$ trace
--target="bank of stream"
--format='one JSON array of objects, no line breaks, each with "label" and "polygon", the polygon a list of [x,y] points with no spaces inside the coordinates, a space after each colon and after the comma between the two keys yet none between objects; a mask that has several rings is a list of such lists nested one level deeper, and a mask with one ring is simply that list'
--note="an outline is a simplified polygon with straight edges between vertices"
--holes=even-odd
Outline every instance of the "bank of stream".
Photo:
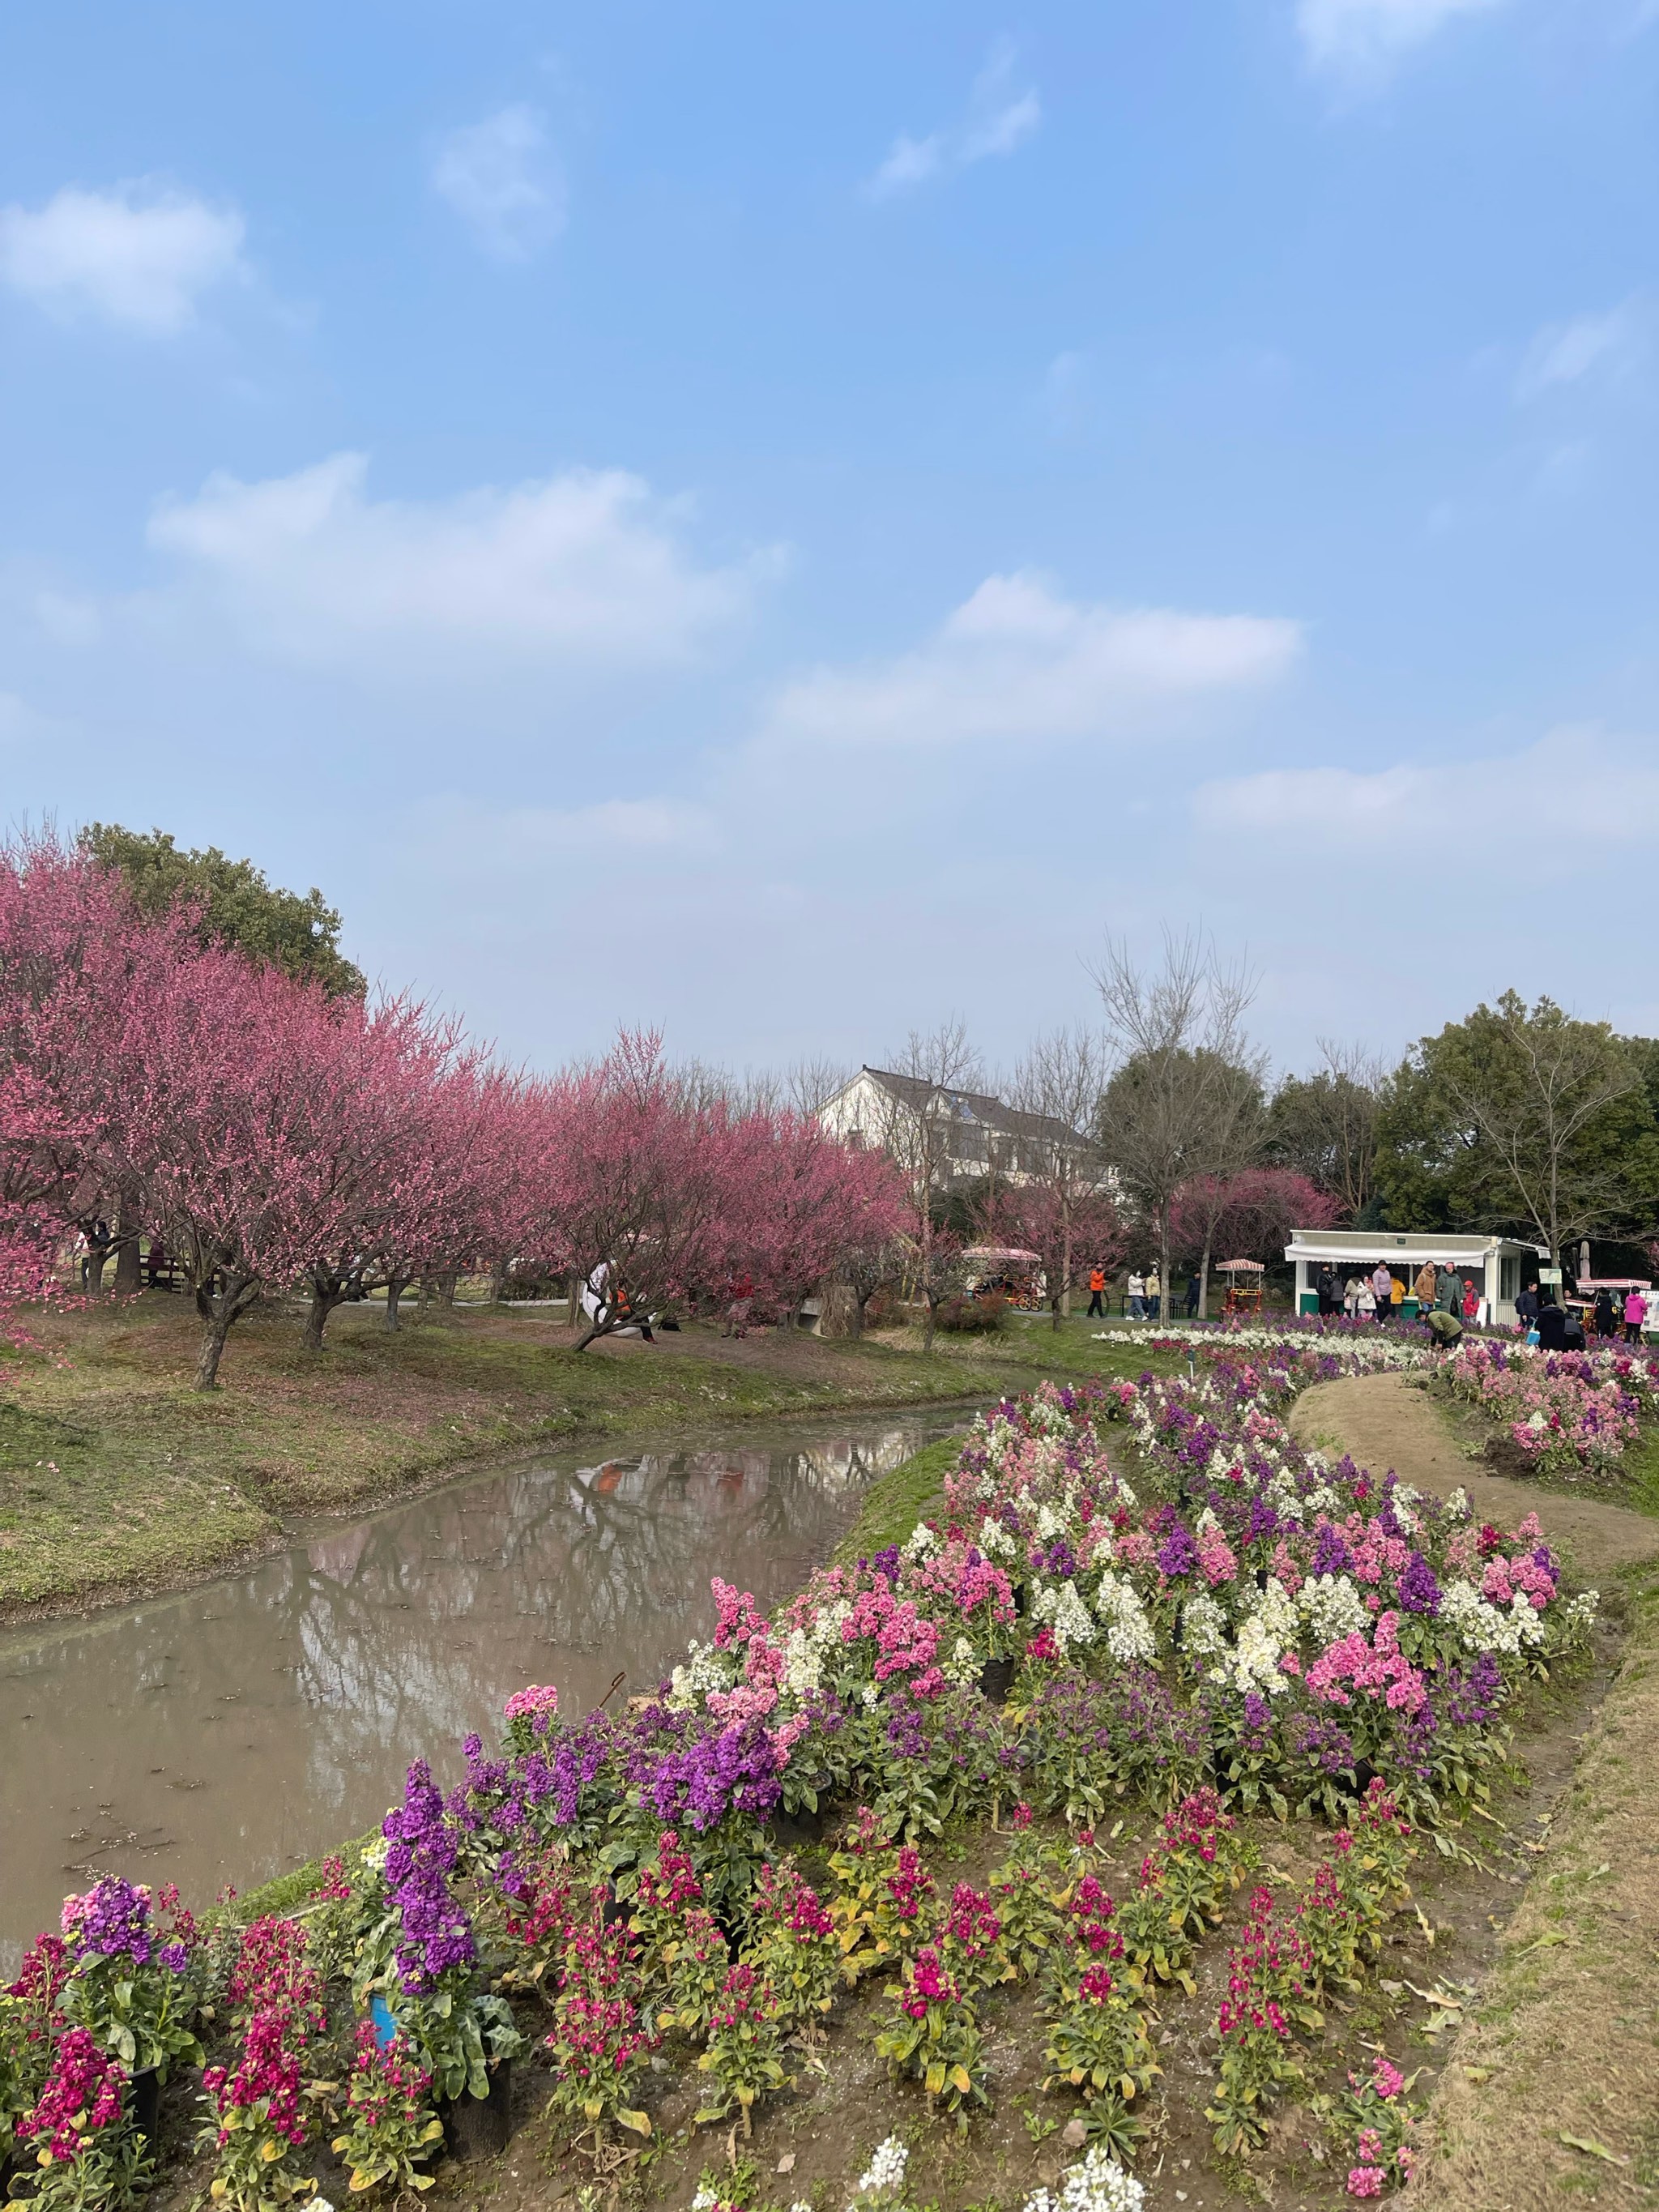
[{"label": "bank of stream", "polygon": [[105,1873],[179,1885],[195,1901],[272,1879],[371,1824],[398,1794],[410,1759],[431,1754],[441,1778],[469,1729],[491,1733],[504,1696],[529,1681],[552,1680],[576,1710],[653,1683],[713,1621],[710,1576],[736,1577],[767,1608],[796,1589],[854,1522],[867,1486],[927,1443],[963,1425],[971,1409],[962,1406],[744,1424],[690,1447],[661,1435],[526,1454],[378,1513],[319,1524],[246,1573],[100,1615],[0,1633],[0,1969],[13,1969],[24,1942],[56,1921],[63,1895]]}]

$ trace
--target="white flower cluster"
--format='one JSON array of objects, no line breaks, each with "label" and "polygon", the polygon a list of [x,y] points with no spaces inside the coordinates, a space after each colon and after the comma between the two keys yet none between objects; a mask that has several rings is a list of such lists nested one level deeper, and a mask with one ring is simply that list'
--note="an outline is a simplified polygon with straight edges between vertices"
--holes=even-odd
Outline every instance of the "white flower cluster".
[{"label": "white flower cluster", "polygon": [[1226,1648],[1228,1623],[1227,1615],[1217,1600],[1205,1592],[1188,1598],[1182,1610],[1182,1641],[1184,1650],[1194,1662],[1202,1662],[1217,1657]]},{"label": "white flower cluster", "polygon": [[817,1637],[805,1629],[792,1629],[785,1644],[782,1683],[787,1691],[799,1699],[811,1696],[822,1687],[823,1644]]},{"label": "white flower cluster", "polygon": [[1058,2196],[1042,2188],[1027,2199],[1023,2212],[1141,2212],[1145,2203],[1145,2185],[1113,2161],[1103,2148],[1091,2146],[1083,2160],[1066,2172]]},{"label": "white flower cluster", "polygon": [[897,2136],[890,2136],[876,2149],[857,2186],[855,2206],[865,2207],[894,2203],[902,2187],[908,2164],[908,2148]]},{"label": "white flower cluster", "polygon": [[712,1692],[726,1692],[736,1680],[736,1664],[731,1655],[694,1640],[690,1644],[688,1660],[674,1668],[671,1679],[669,1704],[677,1708],[689,1705]]},{"label": "white flower cluster", "polygon": [[902,1547],[903,1556],[913,1560],[925,1559],[928,1553],[942,1541],[937,1532],[928,1522],[922,1521],[916,1523]]},{"label": "white flower cluster", "polygon": [[1157,1637],[1139,1595],[1127,1579],[1109,1570],[1102,1575],[1096,1608],[1105,1629],[1108,1650],[1118,1662],[1154,1661],[1158,1655]]},{"label": "white flower cluster", "polygon": [[1212,1672],[1212,1679],[1225,1680],[1242,1692],[1258,1692],[1271,1697],[1284,1692],[1290,1686],[1279,1664],[1284,1651],[1297,1643],[1299,1632],[1296,1606],[1278,1580],[1270,1580],[1241,1622],[1231,1658]]},{"label": "white flower cluster", "polygon": [[390,1839],[383,1833],[375,1838],[365,1849],[362,1854],[362,1863],[365,1867],[376,1873],[384,1871],[390,1847]]},{"label": "white flower cluster", "polygon": [[1590,1589],[1581,1594],[1567,1602],[1563,1610],[1563,1618],[1574,1630],[1587,1630],[1594,1625],[1599,1610],[1599,1590]]},{"label": "white flower cluster", "polygon": [[1359,1590],[1350,1576],[1328,1573],[1306,1580],[1297,1595],[1297,1607],[1321,1645],[1326,1645],[1369,1626],[1370,1616]]},{"label": "white flower cluster", "polygon": [[1461,1522],[1468,1521],[1473,1516],[1472,1504],[1466,1488],[1458,1485],[1445,1502],[1446,1513],[1452,1520]]},{"label": "white flower cluster", "polygon": [[1063,1534],[1066,1525],[1066,1521],[1052,1504],[1044,1502],[1038,1512],[1035,1530],[1036,1538],[1040,1542],[1051,1542]]},{"label": "white flower cluster", "polygon": [[1015,1559],[1017,1548],[1012,1538],[1000,1522],[987,1516],[982,1520],[976,1538],[978,1547],[986,1557],[994,1560]]},{"label": "white flower cluster", "polygon": [[940,1670],[947,1680],[956,1685],[964,1686],[976,1681],[981,1670],[982,1662],[972,1644],[965,1636],[958,1636],[947,1659],[943,1663]]},{"label": "white flower cluster", "polygon": [[1518,1657],[1525,1648],[1542,1642],[1546,1634],[1545,1623],[1523,1593],[1516,1593],[1507,1611],[1486,1601],[1474,1584],[1456,1579],[1442,1587],[1441,1617],[1461,1632],[1465,1648],[1471,1652],[1488,1651]]},{"label": "white flower cluster", "polygon": [[1063,1655],[1069,1644],[1089,1644],[1096,1641],[1096,1625],[1073,1583],[1068,1580],[1046,1584],[1038,1591],[1033,1605],[1033,1618],[1050,1626]]}]

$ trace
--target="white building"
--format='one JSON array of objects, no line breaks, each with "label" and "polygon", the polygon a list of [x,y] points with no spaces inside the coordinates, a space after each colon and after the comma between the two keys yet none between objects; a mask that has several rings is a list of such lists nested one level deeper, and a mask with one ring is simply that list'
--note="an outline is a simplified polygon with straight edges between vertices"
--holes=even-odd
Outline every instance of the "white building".
[{"label": "white building", "polygon": [[993,1095],[941,1086],[866,1066],[819,1109],[817,1119],[828,1133],[851,1145],[887,1149],[905,1166],[923,1157],[932,1160],[936,1187],[974,1182],[995,1175],[1015,1185],[1029,1181],[1058,1154],[1073,1161],[1094,1189],[1115,1189],[1116,1171],[1101,1160],[1090,1139],[1053,1117],[1012,1108]]},{"label": "white building", "polygon": [[1524,1280],[1536,1281],[1539,1264],[1549,1262],[1546,1249],[1494,1236],[1471,1236],[1431,1232],[1404,1234],[1379,1231],[1295,1230],[1285,1256],[1296,1266],[1296,1311],[1317,1312],[1317,1275],[1329,1265],[1340,1287],[1350,1276],[1372,1273],[1380,1261],[1402,1280],[1409,1300],[1417,1274],[1425,1263],[1449,1267],[1465,1280],[1476,1282],[1484,1302],[1486,1319],[1498,1325],[1516,1322],[1515,1300]]}]

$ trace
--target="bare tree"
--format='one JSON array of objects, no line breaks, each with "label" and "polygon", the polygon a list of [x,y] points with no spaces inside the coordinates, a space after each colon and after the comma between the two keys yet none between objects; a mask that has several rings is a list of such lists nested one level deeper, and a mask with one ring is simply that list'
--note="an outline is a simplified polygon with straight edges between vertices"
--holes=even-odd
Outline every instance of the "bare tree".
[{"label": "bare tree", "polygon": [[1060,1029],[1036,1038],[1008,1080],[1009,1103],[1030,1123],[1018,1133],[1018,1165],[1027,1188],[1042,1193],[1042,1217],[1051,1224],[1054,1264],[1048,1289],[1053,1328],[1059,1329],[1062,1315],[1068,1314],[1079,1270],[1100,1255],[1078,1249],[1077,1230],[1086,1214],[1089,1232],[1097,1237],[1103,1230],[1098,1205],[1107,1177],[1097,1126],[1108,1063],[1100,1038],[1086,1030]]},{"label": "bare tree", "polygon": [[903,1050],[893,1059],[890,1072],[902,1080],[899,1094],[884,1093],[874,1138],[897,1164],[910,1196],[911,1213],[905,1239],[910,1249],[908,1273],[926,1307],[925,1346],[933,1346],[939,1304],[960,1286],[959,1240],[935,1221],[935,1199],[948,1190],[956,1176],[962,1119],[955,1095],[978,1086],[982,1066],[960,1017],[951,1017],[927,1034],[911,1030]]},{"label": "bare tree", "polygon": [[1208,1070],[1209,1114],[1198,1138],[1197,1155],[1204,1164],[1182,1187],[1180,1196],[1191,1225],[1200,1231],[1199,1318],[1207,1318],[1207,1300],[1216,1231],[1234,1200],[1236,1179],[1259,1159],[1266,1146],[1268,1127],[1263,1085],[1267,1059],[1240,1042],[1240,1059],[1235,1063],[1223,1062]]},{"label": "bare tree", "polygon": [[790,1110],[803,1115],[815,1115],[846,1086],[854,1072],[845,1062],[826,1056],[808,1056],[793,1060],[784,1072],[779,1087],[781,1101]]},{"label": "bare tree", "polygon": [[1161,967],[1144,975],[1126,945],[1109,939],[1093,975],[1101,994],[1114,1072],[1101,1101],[1099,1125],[1103,1149],[1123,1176],[1127,1189],[1146,1209],[1158,1243],[1160,1277],[1166,1302],[1171,1292],[1171,1207],[1179,1189],[1194,1178],[1237,1170],[1240,1146],[1260,1142],[1243,1103],[1251,1076],[1258,1096],[1264,1062],[1246,1039],[1243,1018],[1255,994],[1255,980],[1243,966],[1222,967],[1212,945],[1190,934],[1180,940],[1166,932]]},{"label": "bare tree", "polygon": [[1347,1219],[1357,1219],[1375,1194],[1379,1133],[1388,1077],[1385,1065],[1364,1046],[1322,1038],[1318,1041],[1323,1065],[1309,1077],[1288,1076],[1281,1082],[1273,1101],[1269,1140],[1272,1152],[1282,1164],[1303,1174],[1340,1201]]}]

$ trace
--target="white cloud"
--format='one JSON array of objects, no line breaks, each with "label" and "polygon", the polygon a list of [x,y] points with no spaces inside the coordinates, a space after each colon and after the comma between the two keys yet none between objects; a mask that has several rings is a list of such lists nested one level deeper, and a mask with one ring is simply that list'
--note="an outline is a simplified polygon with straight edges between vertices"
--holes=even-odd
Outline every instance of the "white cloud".
[{"label": "white cloud", "polygon": [[200,296],[216,285],[247,274],[241,253],[245,227],[240,213],[164,187],[142,183],[122,185],[106,193],[65,186],[38,210],[13,204],[0,210],[0,278],[20,294],[59,313],[89,312],[130,330],[165,337],[191,324]]},{"label": "white cloud", "polygon": [[785,687],[775,702],[766,728],[771,740],[813,746],[939,747],[975,740],[1021,743],[1113,732],[1161,703],[1260,687],[1285,675],[1299,653],[1302,635],[1295,622],[1243,616],[1215,616],[1156,609],[1127,610],[1067,602],[1037,575],[1019,574],[988,578],[921,647],[864,671],[822,668]]},{"label": "white cloud", "polygon": [[1454,872],[1461,890],[1474,898],[1485,894],[1468,872],[1485,861],[1646,848],[1659,833],[1659,746],[1635,741],[1613,744],[1595,730],[1568,726],[1553,730],[1536,744],[1510,757],[1441,764],[1404,762],[1372,772],[1333,768],[1274,770],[1206,784],[1195,795],[1197,823],[1237,852],[1242,840],[1253,850],[1292,852],[1309,866],[1359,862],[1406,872],[1406,878],[1421,884],[1425,866]]},{"label": "white cloud", "polygon": [[[252,483],[216,474],[194,499],[161,504],[149,524],[149,544],[185,564],[187,581],[255,649],[299,663],[394,676],[441,662],[459,672],[483,665],[634,664],[682,659],[746,612],[769,556],[729,568],[698,566],[675,531],[676,516],[633,474],[580,470],[503,490],[486,486],[444,501],[372,500],[366,493],[367,458],[343,453],[287,477]],[[163,612],[177,597],[159,595]]]},{"label": "white cloud", "polygon": [[451,132],[439,148],[430,175],[434,191],[469,225],[484,251],[505,261],[525,261],[551,241],[565,227],[568,196],[539,115],[525,105],[511,105],[479,124]]},{"label": "white cloud", "polygon": [[1428,40],[1453,19],[1504,4],[1504,0],[1299,0],[1297,20],[1305,50],[1314,64],[1342,73],[1365,76],[1380,72],[1405,51]]},{"label": "white cloud", "polygon": [[1011,40],[999,40],[972,87],[964,117],[959,125],[919,139],[901,132],[866,187],[871,197],[880,200],[980,161],[1010,155],[1040,127],[1042,114],[1039,97],[1034,88],[1015,89],[1016,51]]},{"label": "white cloud", "polygon": [[1588,314],[1541,329],[1529,344],[1516,380],[1516,396],[1523,401],[1537,399],[1553,390],[1576,386],[1589,379],[1619,378],[1636,366],[1644,349],[1647,319],[1639,303],[1632,299],[1602,314]]}]

